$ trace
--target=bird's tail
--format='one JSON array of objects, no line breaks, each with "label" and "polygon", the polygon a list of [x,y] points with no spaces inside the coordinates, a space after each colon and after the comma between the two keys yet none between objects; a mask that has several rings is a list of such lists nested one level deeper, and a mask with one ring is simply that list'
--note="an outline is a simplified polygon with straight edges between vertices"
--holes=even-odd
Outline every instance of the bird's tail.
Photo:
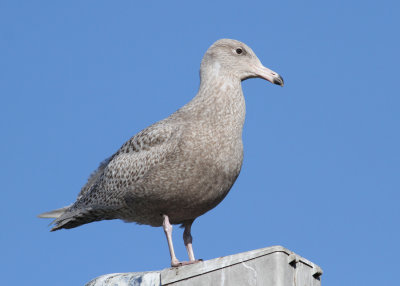
[{"label": "bird's tail", "polygon": [[57,218],[61,216],[71,205],[69,205],[58,209],[47,212],[42,213],[37,216],[40,218]]},{"label": "bird's tail", "polygon": [[100,206],[101,207],[95,208],[91,207],[87,207],[83,209],[75,208],[71,208],[72,205],[41,214],[37,217],[44,218],[55,218],[50,224],[55,226],[50,231],[55,231],[61,229],[68,229],[77,227],[81,225],[96,221],[103,220],[108,220],[117,218],[114,213],[118,213],[118,210]]}]

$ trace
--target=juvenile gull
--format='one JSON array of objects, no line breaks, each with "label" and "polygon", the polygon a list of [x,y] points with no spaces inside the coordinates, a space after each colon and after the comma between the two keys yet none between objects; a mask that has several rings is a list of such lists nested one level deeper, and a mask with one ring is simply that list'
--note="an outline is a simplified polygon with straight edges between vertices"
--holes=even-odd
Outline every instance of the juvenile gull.
[{"label": "juvenile gull", "polygon": [[[91,176],[81,190],[75,203],[69,206],[39,215],[39,217],[55,218],[52,231],[72,228],[95,221],[116,219],[154,226],[163,226],[167,238],[171,259],[171,265],[176,266],[197,262],[194,256],[192,245],[191,226],[195,219],[218,205],[228,193],[239,174],[243,159],[242,130],[245,117],[245,103],[240,81],[257,77],[265,79],[275,84],[283,86],[283,79],[275,72],[263,66],[253,51],[244,43],[229,39],[221,39],[214,43],[206,52],[201,63],[200,72],[200,86],[197,95],[188,103],[167,118],[152,125],[138,133],[129,140],[113,155],[101,163],[97,170]],[[189,262],[179,262],[175,255],[172,240],[172,224],[181,224],[184,228],[183,238],[189,257]]]}]

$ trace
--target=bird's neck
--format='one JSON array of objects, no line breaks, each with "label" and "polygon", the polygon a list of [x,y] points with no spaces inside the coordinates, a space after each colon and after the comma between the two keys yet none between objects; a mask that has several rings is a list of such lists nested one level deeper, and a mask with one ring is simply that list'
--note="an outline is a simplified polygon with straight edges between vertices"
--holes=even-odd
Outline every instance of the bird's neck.
[{"label": "bird's neck", "polygon": [[206,122],[211,128],[217,128],[234,131],[237,135],[241,137],[245,116],[245,103],[241,86],[241,81],[235,77],[231,76],[226,76],[222,77],[217,75],[217,76],[202,77],[198,93],[183,109],[188,112],[198,121]]}]

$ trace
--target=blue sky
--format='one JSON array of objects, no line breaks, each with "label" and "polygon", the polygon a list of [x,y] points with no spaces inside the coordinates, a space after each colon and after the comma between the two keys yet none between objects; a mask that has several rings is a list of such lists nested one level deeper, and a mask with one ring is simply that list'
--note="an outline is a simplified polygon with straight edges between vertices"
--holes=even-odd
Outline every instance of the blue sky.
[{"label": "blue sky", "polygon": [[[285,80],[285,87],[281,88],[259,79],[244,81],[243,88],[246,97],[247,115],[243,134],[245,159],[240,176],[228,196],[219,206],[196,220],[193,226],[194,250],[197,257],[207,259],[274,245],[282,245],[318,264],[324,269],[322,285],[393,285],[398,279],[400,198],[399,69],[399,4],[394,1],[204,1],[195,4],[186,2],[87,1],[1,1],[0,6],[0,99],[2,206],[0,210],[1,227],[0,238],[2,284],[59,285],[81,285],[101,274],[162,269],[169,266],[169,253],[162,229],[114,221],[92,223],[75,229],[50,233],[47,220],[35,218],[38,213],[71,204],[89,175],[103,159],[112,154],[135,133],[170,114],[190,100],[196,93],[199,82],[198,71],[201,58],[209,46],[219,38],[239,39],[252,47],[264,65],[280,73]],[[187,259],[181,229],[175,227],[174,238],[178,258]]]}]

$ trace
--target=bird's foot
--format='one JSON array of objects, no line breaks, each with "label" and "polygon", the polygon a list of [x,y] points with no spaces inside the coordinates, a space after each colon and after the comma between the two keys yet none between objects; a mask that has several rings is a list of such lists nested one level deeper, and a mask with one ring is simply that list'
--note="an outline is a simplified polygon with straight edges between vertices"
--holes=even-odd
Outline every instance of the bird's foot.
[{"label": "bird's foot", "polygon": [[181,262],[177,260],[171,261],[171,266],[174,267],[178,267],[186,265],[194,264],[200,262],[204,261],[201,259],[197,259],[199,260],[189,261],[183,261]]}]

